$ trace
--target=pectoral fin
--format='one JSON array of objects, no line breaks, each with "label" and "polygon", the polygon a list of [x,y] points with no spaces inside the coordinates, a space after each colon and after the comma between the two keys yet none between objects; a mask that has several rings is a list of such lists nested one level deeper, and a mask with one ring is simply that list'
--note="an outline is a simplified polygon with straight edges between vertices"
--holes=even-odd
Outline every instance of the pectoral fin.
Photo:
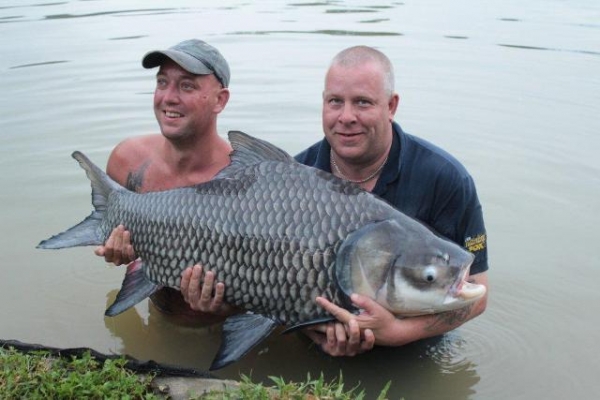
[{"label": "pectoral fin", "polygon": [[321,324],[326,323],[337,320],[332,316],[328,317],[325,317],[305,322],[292,326],[286,329],[281,333],[283,334],[287,334],[306,327],[319,324]]},{"label": "pectoral fin", "polygon": [[105,312],[105,316],[114,316],[120,314],[151,295],[162,287],[150,281],[144,274],[142,261],[138,259],[129,264],[127,271],[120,290],[114,302]]},{"label": "pectoral fin", "polygon": [[278,325],[276,321],[258,314],[239,314],[228,318],[223,325],[222,338],[221,345],[217,353],[209,370],[216,370],[224,367],[238,360],[246,354],[255,346],[267,337]]}]

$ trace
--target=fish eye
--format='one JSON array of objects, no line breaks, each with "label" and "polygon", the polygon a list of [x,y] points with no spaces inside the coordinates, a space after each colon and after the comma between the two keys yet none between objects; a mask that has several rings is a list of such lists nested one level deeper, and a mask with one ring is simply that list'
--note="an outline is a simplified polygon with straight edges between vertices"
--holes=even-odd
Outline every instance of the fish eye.
[{"label": "fish eye", "polygon": [[429,267],[424,268],[422,274],[422,279],[430,283],[436,281],[438,273],[436,268],[432,266],[427,266]]}]

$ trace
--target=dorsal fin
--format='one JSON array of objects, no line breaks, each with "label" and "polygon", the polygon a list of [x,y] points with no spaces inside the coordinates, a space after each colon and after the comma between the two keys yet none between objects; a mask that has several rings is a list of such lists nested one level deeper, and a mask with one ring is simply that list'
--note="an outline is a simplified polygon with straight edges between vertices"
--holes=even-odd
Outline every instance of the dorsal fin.
[{"label": "dorsal fin", "polygon": [[231,160],[231,164],[216,175],[215,178],[226,178],[231,172],[249,165],[253,165],[265,161],[296,162],[293,157],[281,149],[268,142],[251,136],[241,131],[230,131],[228,134],[229,140],[234,150],[230,156]]}]

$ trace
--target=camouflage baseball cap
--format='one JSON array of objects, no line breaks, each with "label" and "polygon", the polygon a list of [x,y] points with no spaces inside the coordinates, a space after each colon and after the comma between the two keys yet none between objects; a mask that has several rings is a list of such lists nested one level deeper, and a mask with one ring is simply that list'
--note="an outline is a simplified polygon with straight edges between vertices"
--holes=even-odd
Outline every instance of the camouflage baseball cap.
[{"label": "camouflage baseball cap", "polygon": [[214,74],[217,79],[224,87],[228,87],[230,79],[230,70],[227,62],[218,50],[212,46],[201,40],[195,39],[190,39],[179,43],[166,50],[157,50],[146,53],[143,58],[142,63],[144,68],[153,68],[161,65],[168,58],[190,73],[198,75],[205,75]]}]

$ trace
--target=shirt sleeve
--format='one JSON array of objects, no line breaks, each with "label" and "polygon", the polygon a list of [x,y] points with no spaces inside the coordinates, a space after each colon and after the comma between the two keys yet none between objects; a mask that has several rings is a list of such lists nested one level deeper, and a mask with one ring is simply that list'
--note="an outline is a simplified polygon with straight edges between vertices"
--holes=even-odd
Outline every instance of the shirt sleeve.
[{"label": "shirt sleeve", "polygon": [[482,208],[478,198],[474,182],[470,175],[460,176],[440,176],[436,185],[437,194],[435,198],[437,203],[435,207],[436,213],[433,217],[435,228],[438,232],[465,248],[476,256],[471,268],[470,275],[486,271],[488,267],[487,244],[487,235],[483,218]]}]

